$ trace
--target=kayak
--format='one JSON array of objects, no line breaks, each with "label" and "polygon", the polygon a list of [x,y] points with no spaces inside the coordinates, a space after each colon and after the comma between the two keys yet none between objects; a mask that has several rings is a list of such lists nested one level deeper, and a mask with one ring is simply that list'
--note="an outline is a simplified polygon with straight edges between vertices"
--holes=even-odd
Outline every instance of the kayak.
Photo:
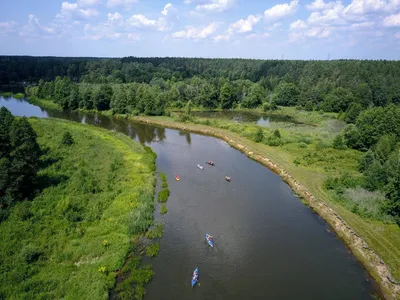
[{"label": "kayak", "polygon": [[212,166],[216,165],[213,163],[215,162],[209,161],[205,163],[209,164],[208,165]]},{"label": "kayak", "polygon": [[229,183],[231,180],[231,178],[227,176],[225,176],[225,178]]},{"label": "kayak", "polygon": [[193,271],[197,273],[197,278],[196,278],[192,275],[191,283],[192,287],[193,288],[196,284],[198,282],[199,272],[197,266],[196,269]]},{"label": "kayak", "polygon": [[175,178],[178,182],[180,179],[180,175],[176,175]]},{"label": "kayak", "polygon": [[211,247],[214,247],[214,240],[213,239],[209,240],[208,237],[210,236],[207,232],[206,235],[206,239],[208,243]]},{"label": "kayak", "polygon": [[199,163],[197,166],[199,169],[203,169],[203,165],[202,167]]}]

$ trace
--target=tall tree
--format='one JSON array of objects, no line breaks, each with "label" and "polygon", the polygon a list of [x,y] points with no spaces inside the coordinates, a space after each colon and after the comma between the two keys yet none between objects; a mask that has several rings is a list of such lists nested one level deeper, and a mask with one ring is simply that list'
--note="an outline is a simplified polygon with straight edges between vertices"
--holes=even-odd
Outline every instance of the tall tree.
[{"label": "tall tree", "polygon": [[219,98],[221,104],[221,108],[224,109],[228,109],[232,108],[233,101],[232,88],[231,84],[228,82],[226,82],[221,88]]}]

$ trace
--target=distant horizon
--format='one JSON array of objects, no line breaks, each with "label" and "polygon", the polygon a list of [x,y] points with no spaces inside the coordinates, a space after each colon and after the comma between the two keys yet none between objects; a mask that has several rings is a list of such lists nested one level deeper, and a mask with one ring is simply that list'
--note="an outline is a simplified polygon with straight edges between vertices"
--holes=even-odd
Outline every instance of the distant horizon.
[{"label": "distant horizon", "polygon": [[396,61],[394,62],[400,61],[400,59],[392,59],[376,58],[372,59],[352,58],[342,58],[320,59],[303,59],[269,58],[257,58],[235,57],[209,57],[189,56],[183,57],[185,56],[137,56],[133,55],[123,56],[69,56],[45,55],[40,55],[18,54],[0,54],[0,57],[26,57],[49,58],[74,58],[97,59],[119,59],[131,57],[143,59],[157,58],[162,59],[176,58],[177,59],[204,59],[215,60],[219,59],[226,60],[247,60],[270,61]]}]

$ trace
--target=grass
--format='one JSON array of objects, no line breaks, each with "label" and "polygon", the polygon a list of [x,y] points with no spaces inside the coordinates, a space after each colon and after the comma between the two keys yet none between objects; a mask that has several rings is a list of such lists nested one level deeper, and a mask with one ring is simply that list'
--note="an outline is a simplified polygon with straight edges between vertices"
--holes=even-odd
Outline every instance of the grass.
[{"label": "grass", "polygon": [[26,96],[22,93],[15,93],[17,94],[13,94],[13,97],[16,99],[22,99]]},{"label": "grass", "polygon": [[149,257],[153,257],[157,256],[160,249],[160,247],[158,243],[154,243],[146,247],[146,255]]},{"label": "grass", "polygon": [[62,106],[57,103],[56,103],[51,100],[45,99],[41,99],[34,96],[29,96],[27,99],[28,102],[35,105],[42,107],[42,108],[55,110],[62,111]]},{"label": "grass", "polygon": [[[339,176],[344,172],[355,176],[360,175],[357,169],[358,160],[363,153],[351,149],[341,150],[334,149],[330,147],[336,132],[338,132],[342,125],[338,125],[332,114],[322,114],[318,112],[300,112],[292,108],[285,108],[280,113],[289,113],[295,115],[298,121],[303,121],[314,125],[297,125],[285,123],[272,123],[270,128],[262,128],[263,134],[263,140],[257,144],[254,140],[259,126],[252,124],[239,123],[217,119],[206,119],[196,118],[194,122],[180,123],[172,117],[161,116],[157,117],[138,117],[132,118],[138,121],[143,121],[166,127],[182,129],[184,126],[186,130],[224,138],[226,140],[231,140],[242,149],[246,147],[250,157],[260,154],[283,167],[315,196],[336,211],[378,254],[389,267],[395,280],[400,281],[400,228],[395,224],[390,224],[361,216],[353,212],[345,206],[337,202],[333,194],[324,188],[324,182],[328,177]],[[278,128],[281,134],[281,139],[274,138],[272,132]],[[366,266],[369,262],[364,262]]]},{"label": "grass", "polygon": [[12,92],[2,92],[1,95],[2,96],[5,98],[11,97],[12,96]]},{"label": "grass", "polygon": [[[13,299],[41,298],[46,299],[108,299],[109,290],[115,286],[117,273],[124,265],[126,258],[133,248],[129,222],[137,222],[139,230],[146,230],[153,221],[154,203],[153,199],[155,178],[154,174],[155,164],[154,155],[125,135],[85,125],[63,121],[31,118],[30,122],[38,135],[38,141],[44,153],[41,159],[41,168],[39,174],[40,189],[34,199],[16,204],[11,210],[8,219],[0,223],[0,239],[2,243],[0,254],[0,298]],[[129,278],[130,282],[119,289],[122,294],[134,294],[137,299],[144,293],[143,284],[151,279],[152,271],[147,267],[143,268],[138,264]],[[62,137],[66,131],[70,131],[75,143],[67,146],[61,144]],[[132,219],[131,214],[136,211],[141,212]]]},{"label": "grass", "polygon": [[160,212],[160,214],[166,214],[168,211],[168,209],[165,205],[164,203],[161,207]]},{"label": "grass", "polygon": [[146,232],[145,237],[148,239],[154,239],[161,238],[162,236],[163,229],[163,225],[160,223],[159,223],[153,227]]}]

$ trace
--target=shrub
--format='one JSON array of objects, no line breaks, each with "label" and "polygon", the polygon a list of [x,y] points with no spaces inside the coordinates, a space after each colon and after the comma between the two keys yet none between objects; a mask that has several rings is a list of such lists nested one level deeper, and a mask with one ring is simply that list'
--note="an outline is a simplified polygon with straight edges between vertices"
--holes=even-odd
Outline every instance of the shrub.
[{"label": "shrub", "polygon": [[258,128],[258,129],[255,136],[254,141],[257,143],[261,142],[264,136],[262,128]]},{"label": "shrub", "polygon": [[160,214],[166,214],[168,211],[167,207],[163,204],[161,207]]},{"label": "shrub", "polygon": [[153,243],[155,244],[152,244],[147,247],[146,248],[146,255],[149,257],[153,257],[157,256],[160,249],[160,247],[158,243]]},{"label": "shrub", "polygon": [[165,173],[160,173],[160,176],[161,180],[165,182],[167,179],[167,177]]},{"label": "shrub", "polygon": [[163,225],[160,223],[157,224],[157,225],[146,232],[145,237],[148,239],[153,239],[160,238],[162,237]]},{"label": "shrub", "polygon": [[160,203],[164,203],[167,202],[168,198],[170,194],[170,190],[167,188],[165,188],[161,190],[158,195],[158,200]]},{"label": "shrub", "polygon": [[303,142],[299,142],[301,143],[298,143],[299,148],[303,148],[303,149],[308,147],[309,146],[305,143]]},{"label": "shrub", "polygon": [[342,150],[346,149],[346,145],[344,141],[343,135],[342,134],[338,134],[334,139],[332,145],[333,148],[336,149]]},{"label": "shrub", "polygon": [[74,143],[74,141],[72,136],[68,130],[67,132],[65,132],[62,138],[61,144],[62,143],[63,145],[67,145],[67,146],[75,144]]},{"label": "shrub", "polygon": [[275,136],[273,137],[281,138],[281,135],[279,129],[276,129],[273,134]]},{"label": "shrub", "polygon": [[306,110],[304,111],[312,111],[314,110],[314,106],[312,102],[310,101],[308,101],[305,105],[304,109]]}]

